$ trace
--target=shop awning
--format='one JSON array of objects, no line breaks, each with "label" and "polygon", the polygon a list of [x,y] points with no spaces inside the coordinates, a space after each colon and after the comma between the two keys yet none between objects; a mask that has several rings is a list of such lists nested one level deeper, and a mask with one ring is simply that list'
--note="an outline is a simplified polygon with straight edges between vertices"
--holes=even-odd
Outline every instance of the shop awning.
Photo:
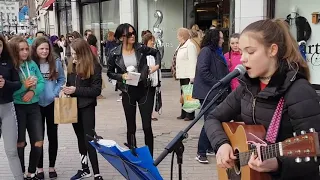
[{"label": "shop awning", "polygon": [[48,10],[52,9],[53,5],[53,3],[57,0],[45,0],[47,1],[43,4],[42,8],[44,9],[48,9]]}]

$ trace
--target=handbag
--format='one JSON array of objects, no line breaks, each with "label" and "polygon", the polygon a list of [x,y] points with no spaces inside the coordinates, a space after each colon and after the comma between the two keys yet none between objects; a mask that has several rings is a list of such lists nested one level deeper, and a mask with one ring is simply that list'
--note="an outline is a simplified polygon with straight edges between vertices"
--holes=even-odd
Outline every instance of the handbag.
[{"label": "handbag", "polygon": [[284,99],[282,96],[279,101],[275,111],[272,118],[271,123],[270,123],[267,131],[266,138],[264,139],[270,143],[275,143],[278,135],[279,127],[280,129],[280,124],[282,116],[283,109],[284,103]]},{"label": "handbag", "polygon": [[160,110],[162,109],[162,100],[161,91],[160,87],[157,87],[156,90],[156,95],[155,93],[156,98],[155,107],[155,112],[158,112],[158,114],[161,114]]}]

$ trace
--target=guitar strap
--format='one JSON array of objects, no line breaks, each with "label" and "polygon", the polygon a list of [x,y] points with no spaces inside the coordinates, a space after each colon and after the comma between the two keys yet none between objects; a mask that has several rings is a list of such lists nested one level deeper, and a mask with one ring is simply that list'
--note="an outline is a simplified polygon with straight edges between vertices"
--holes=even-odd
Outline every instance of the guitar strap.
[{"label": "guitar strap", "polygon": [[275,143],[277,138],[278,133],[280,126],[280,124],[282,116],[283,109],[284,103],[284,97],[281,97],[279,101],[275,111],[272,118],[271,123],[270,123],[267,131],[266,138],[264,139],[270,143]]}]

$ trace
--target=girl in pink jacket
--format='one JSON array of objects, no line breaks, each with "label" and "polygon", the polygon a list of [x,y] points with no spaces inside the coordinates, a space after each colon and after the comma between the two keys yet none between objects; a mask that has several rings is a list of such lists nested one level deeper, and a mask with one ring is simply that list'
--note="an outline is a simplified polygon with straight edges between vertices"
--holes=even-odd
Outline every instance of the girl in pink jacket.
[{"label": "girl in pink jacket", "polygon": [[[239,40],[240,34],[236,33],[235,33],[230,36],[230,50],[228,53],[224,54],[224,56],[227,61],[230,73],[231,72],[232,72],[237,65],[242,63],[240,62],[241,56],[241,52],[240,52],[238,44],[239,44]],[[231,86],[232,90],[236,89],[239,84],[239,83],[237,79],[238,78],[234,78],[231,82]]]}]

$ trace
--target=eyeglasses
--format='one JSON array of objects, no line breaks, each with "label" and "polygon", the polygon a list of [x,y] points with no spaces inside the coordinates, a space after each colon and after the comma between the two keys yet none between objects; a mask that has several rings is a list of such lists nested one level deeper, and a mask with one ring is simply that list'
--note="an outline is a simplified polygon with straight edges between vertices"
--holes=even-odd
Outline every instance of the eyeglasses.
[{"label": "eyeglasses", "polygon": [[125,35],[121,35],[124,37],[129,37],[127,38],[134,36],[135,34],[134,30],[133,32],[129,32]]}]

